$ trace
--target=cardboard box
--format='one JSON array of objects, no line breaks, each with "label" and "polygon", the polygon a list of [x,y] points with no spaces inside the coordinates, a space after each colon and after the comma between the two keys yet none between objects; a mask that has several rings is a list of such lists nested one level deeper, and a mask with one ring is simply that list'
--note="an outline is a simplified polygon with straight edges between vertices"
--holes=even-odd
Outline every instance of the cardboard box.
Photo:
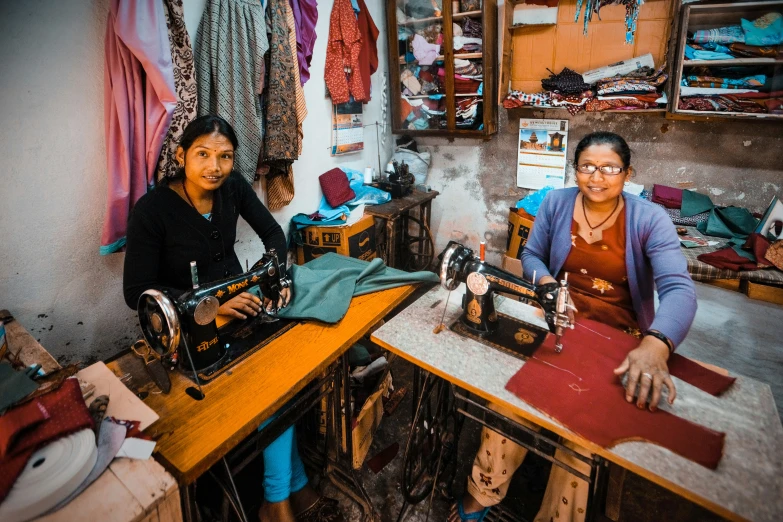
[{"label": "cardboard box", "polygon": [[512,207],[509,210],[507,247],[506,256],[518,259],[526,243],[535,218],[523,210]]},{"label": "cardboard box", "polygon": [[303,244],[297,248],[297,264],[303,264],[324,254],[331,252],[368,261],[372,260],[377,256],[376,247],[376,240],[373,216],[366,215],[354,224],[347,226],[310,226],[301,230]]},{"label": "cardboard box", "polygon": [[[392,383],[392,377],[391,373],[387,371],[377,390],[368,397],[359,414],[352,429],[353,463],[353,469],[360,469],[369,451],[373,438],[374,434],[380,423],[384,414],[382,397],[388,394]],[[345,437],[343,433],[342,445],[344,451],[346,447]]]}]

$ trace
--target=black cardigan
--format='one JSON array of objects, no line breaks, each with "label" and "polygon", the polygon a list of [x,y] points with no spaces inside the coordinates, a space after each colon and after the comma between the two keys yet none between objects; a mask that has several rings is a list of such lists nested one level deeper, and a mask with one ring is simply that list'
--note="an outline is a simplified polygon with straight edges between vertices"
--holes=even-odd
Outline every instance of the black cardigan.
[{"label": "black cardigan", "polygon": [[267,251],[274,248],[282,265],[286,262],[286,240],[282,229],[268,210],[259,199],[250,184],[236,173],[232,173],[229,178],[214,194],[211,221],[206,219],[195,209],[164,183],[140,198],[134,207],[129,219],[123,281],[124,298],[128,306],[135,309],[139,298],[144,291],[151,288],[169,291],[174,297],[191,288],[190,261],[197,261],[199,283],[205,283],[244,272],[234,250],[237,222],[240,214],[260,237]]}]

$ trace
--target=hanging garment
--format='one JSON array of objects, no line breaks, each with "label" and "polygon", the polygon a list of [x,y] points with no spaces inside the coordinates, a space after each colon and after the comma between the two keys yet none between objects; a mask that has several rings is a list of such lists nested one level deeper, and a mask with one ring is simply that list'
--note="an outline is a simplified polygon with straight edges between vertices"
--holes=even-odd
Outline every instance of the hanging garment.
[{"label": "hanging garment", "polygon": [[264,87],[264,55],[269,47],[264,9],[257,0],[208,0],[196,37],[195,56],[199,115],[214,114],[225,118],[232,126],[238,138],[239,146],[234,155],[234,169],[251,183],[255,180],[259,156],[263,141],[263,123],[264,113],[259,97]]},{"label": "hanging garment", "polygon": [[289,33],[289,11],[288,0],[270,0],[268,5],[270,28],[270,51],[267,92],[265,98],[265,130],[263,156],[262,162],[270,167],[267,176],[267,205],[270,210],[277,210],[290,203],[294,196],[294,190],[292,164],[299,156],[299,140],[296,87],[302,88],[297,75],[296,52],[292,45],[296,38]]},{"label": "hanging garment", "polygon": [[379,35],[379,31],[374,22],[364,1],[365,0],[357,0],[360,10],[357,16],[357,21],[362,41],[362,45],[359,57],[359,73],[361,80],[364,94],[364,98],[354,98],[358,101],[365,103],[371,101],[371,75],[378,70],[378,62],[377,39]]},{"label": "hanging garment", "polygon": [[295,20],[296,34],[296,47],[299,70],[300,80],[302,86],[309,80],[310,76],[309,70],[316,38],[315,29],[318,17],[317,4],[317,0],[290,0],[290,6],[293,11],[293,15]]},{"label": "hanging garment", "polygon": [[331,13],[329,37],[327,48],[325,68],[325,80],[333,104],[347,103],[352,95],[355,100],[367,100],[369,95],[365,93],[359,70],[359,58],[362,48],[362,42],[361,33],[350,0],[335,0]]},{"label": "hanging garment", "polygon": [[[579,318],[575,331],[567,331],[563,339],[565,348],[560,354],[554,351],[554,336],[549,334],[539,349],[507,383],[506,388],[527,403],[555,419],[569,429],[597,445],[608,448],[629,440],[640,440],[656,444],[710,469],[715,469],[721,459],[725,434],[694,423],[663,410],[652,412],[640,409],[625,400],[625,391],[612,370],[619,366],[628,353],[639,344],[638,339],[595,321]],[[669,370],[671,374],[711,393],[719,394],[729,388],[735,380],[705,369],[690,361],[674,361],[683,357],[673,353],[670,357]]]},{"label": "hanging garment", "polygon": [[194,61],[190,39],[185,26],[182,0],[164,0],[165,13],[173,65],[173,72],[176,94],[176,104],[158,163],[158,178],[174,175],[177,167],[175,156],[181,135],[188,123],[197,117],[197,92]]},{"label": "hanging garment", "polygon": [[104,111],[108,180],[108,194],[107,209],[101,237],[100,255],[104,255],[119,251],[125,244],[126,225],[130,211],[136,201],[154,185],[158,159],[176,104],[172,64],[163,3],[152,0],[141,0],[137,2],[123,2],[111,0],[105,39]]},{"label": "hanging garment", "polygon": [[609,5],[618,4],[625,5],[626,13],[625,17],[626,29],[626,44],[633,44],[636,30],[639,11],[640,7],[644,2],[644,0],[577,0],[574,22],[578,22],[583,5],[585,7],[583,27],[583,34],[588,35],[588,24],[592,19],[593,12],[598,15],[600,20],[600,8]]}]

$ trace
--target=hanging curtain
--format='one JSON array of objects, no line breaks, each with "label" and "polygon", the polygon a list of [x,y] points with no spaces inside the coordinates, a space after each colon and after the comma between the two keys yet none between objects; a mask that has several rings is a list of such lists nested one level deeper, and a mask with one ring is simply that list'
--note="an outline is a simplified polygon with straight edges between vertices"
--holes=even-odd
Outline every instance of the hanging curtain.
[{"label": "hanging curtain", "polygon": [[269,47],[264,9],[258,0],[208,0],[196,36],[195,55],[199,115],[214,114],[225,118],[235,130],[239,143],[234,159],[234,169],[251,183],[255,180],[259,156],[264,140],[264,113],[260,97],[264,87],[264,55]]},{"label": "hanging curtain", "polygon": [[159,156],[177,103],[174,83],[173,70],[163,3],[156,0],[140,0],[133,2],[111,0],[105,39],[104,108],[108,182],[108,194],[107,209],[101,239],[100,254],[104,255],[121,250],[124,246],[128,216],[135,202],[154,185]]},{"label": "hanging curtain", "polygon": [[197,93],[194,60],[190,39],[185,26],[182,0],[164,0],[165,12],[173,66],[173,72],[176,94],[176,105],[158,163],[158,179],[175,174],[177,166],[175,155],[183,130],[197,115]]},{"label": "hanging curtain", "polygon": [[294,189],[292,164],[299,154],[299,139],[296,96],[291,96],[292,90],[302,86],[297,76],[295,35],[290,39],[288,16],[289,9],[288,0],[269,0],[270,49],[268,79],[265,105],[266,109],[263,163],[269,167],[267,175],[267,205],[270,210],[277,210],[290,203],[294,196]]}]

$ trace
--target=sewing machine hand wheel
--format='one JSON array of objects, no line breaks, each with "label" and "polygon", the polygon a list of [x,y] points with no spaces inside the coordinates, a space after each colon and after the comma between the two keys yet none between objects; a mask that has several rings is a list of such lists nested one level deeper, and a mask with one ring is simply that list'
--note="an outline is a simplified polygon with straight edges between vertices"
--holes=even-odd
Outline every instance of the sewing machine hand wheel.
[{"label": "sewing machine hand wheel", "polygon": [[149,346],[163,358],[177,350],[180,340],[181,332],[179,319],[174,302],[165,294],[158,290],[150,289],[143,292],[138,301],[137,308],[140,324],[144,338]]},{"label": "sewing machine hand wheel", "polygon": [[443,253],[442,256],[439,273],[441,284],[445,289],[450,291],[454,290],[459,286],[460,282],[457,278],[458,268],[458,264],[464,261],[464,257],[465,253],[468,249],[456,242],[451,242]]}]

